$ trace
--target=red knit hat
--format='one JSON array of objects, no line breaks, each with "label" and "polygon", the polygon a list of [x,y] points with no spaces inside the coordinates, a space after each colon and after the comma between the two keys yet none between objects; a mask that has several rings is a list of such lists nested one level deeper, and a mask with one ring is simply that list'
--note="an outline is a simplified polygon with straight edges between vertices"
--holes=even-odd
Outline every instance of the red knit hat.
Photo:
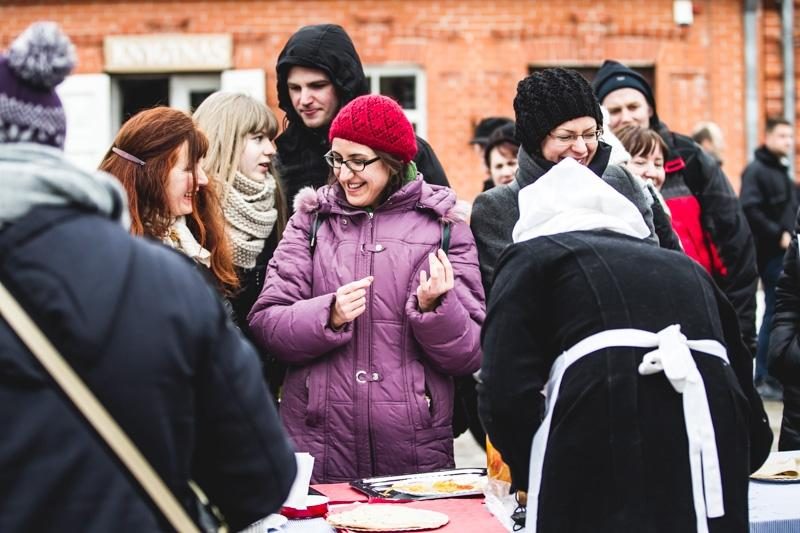
[{"label": "red knit hat", "polygon": [[341,109],[333,121],[329,131],[329,142],[336,137],[354,142],[391,154],[405,163],[410,162],[417,153],[417,145],[414,130],[400,106],[393,99],[380,95],[365,95],[354,99]]}]

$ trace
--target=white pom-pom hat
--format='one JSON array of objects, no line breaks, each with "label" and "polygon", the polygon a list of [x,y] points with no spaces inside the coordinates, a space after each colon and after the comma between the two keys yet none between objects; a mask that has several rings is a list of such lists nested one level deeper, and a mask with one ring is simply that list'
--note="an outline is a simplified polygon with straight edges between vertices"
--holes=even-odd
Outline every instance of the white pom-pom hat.
[{"label": "white pom-pom hat", "polygon": [[0,56],[0,143],[29,142],[63,148],[66,129],[66,120],[62,104],[55,91],[55,87],[70,73],[75,64],[75,49],[67,37],[54,22],[39,22],[32,25],[13,42],[5,55]]}]

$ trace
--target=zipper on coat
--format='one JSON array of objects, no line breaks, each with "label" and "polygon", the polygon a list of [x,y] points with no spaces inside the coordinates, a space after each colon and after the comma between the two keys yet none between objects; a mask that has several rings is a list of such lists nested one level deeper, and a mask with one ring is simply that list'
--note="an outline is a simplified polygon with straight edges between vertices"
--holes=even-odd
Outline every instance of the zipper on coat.
[{"label": "zipper on coat", "polygon": [[[373,381],[367,384],[367,425],[369,449],[372,475],[377,475],[374,440],[371,418],[371,391]],[[367,364],[370,372],[374,371],[372,364],[373,363],[371,338],[372,334],[372,327],[366,327],[367,333],[365,336],[367,340]],[[368,212],[369,220],[370,243],[375,245],[376,227],[374,212]],[[365,315],[367,315],[365,322],[369,325],[371,317],[371,303],[374,297],[374,283],[369,286],[369,299],[370,305],[366,305]],[[374,275],[374,253],[368,254],[368,275]]]}]

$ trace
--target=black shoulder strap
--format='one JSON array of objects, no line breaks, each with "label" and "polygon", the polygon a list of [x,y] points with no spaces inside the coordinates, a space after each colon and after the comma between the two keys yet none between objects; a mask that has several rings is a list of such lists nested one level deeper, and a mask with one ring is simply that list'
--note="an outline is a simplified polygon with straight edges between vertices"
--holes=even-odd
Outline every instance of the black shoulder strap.
[{"label": "black shoulder strap", "polygon": [[312,255],[313,255],[316,246],[317,238],[317,234],[320,227],[323,221],[323,217],[321,216],[319,211],[316,211],[314,217],[310,230],[309,235],[309,249]]},{"label": "black shoulder strap", "polygon": [[442,233],[441,238],[440,247],[447,255],[448,249],[449,251],[451,228],[451,222],[442,222]]}]

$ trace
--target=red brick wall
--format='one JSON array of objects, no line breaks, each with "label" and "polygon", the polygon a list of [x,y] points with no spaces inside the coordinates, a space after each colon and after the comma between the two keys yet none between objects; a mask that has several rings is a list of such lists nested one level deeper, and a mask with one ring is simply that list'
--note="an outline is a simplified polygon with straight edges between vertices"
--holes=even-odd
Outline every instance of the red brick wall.
[{"label": "red brick wall", "polygon": [[[655,86],[659,115],[676,131],[688,133],[698,120],[713,120],[721,126],[726,136],[725,169],[737,189],[741,170],[745,163],[742,0],[696,0],[694,25],[681,29],[673,23],[672,0],[583,0],[563,1],[483,0],[281,0],[261,1],[83,2],[17,2],[0,5],[0,46],[4,46],[32,21],[42,19],[58,20],[79,47],[79,72],[101,72],[103,35],[160,32],[232,32],[236,68],[264,68],[268,73],[268,104],[277,110],[273,72],[277,55],[288,37],[302,24],[325,22],[341,23],[353,37],[364,64],[396,62],[419,64],[427,74],[428,136],[461,198],[472,199],[481,189],[480,161],[467,144],[475,122],[487,115],[511,115],[516,84],[532,64],[599,66],[605,58],[655,67]],[[772,16],[768,11],[763,18],[765,36]],[[769,97],[774,92],[772,81],[764,82]]]},{"label": "red brick wall", "polygon": [[[784,72],[782,58],[782,36],[781,7],[778,2],[765,2],[764,10],[761,23],[762,39],[762,48],[759,57],[763,66],[760,81],[763,87],[763,103],[759,126],[759,143],[763,141],[764,128],[766,117],[784,115],[783,99],[784,95],[783,78]],[[798,74],[800,56],[797,46],[799,36],[798,27],[800,20],[800,1],[795,0],[794,4],[795,16],[794,32],[795,54],[795,84],[796,88],[800,87],[800,78]],[[795,169],[800,169],[800,137],[795,133],[795,148],[796,152]],[[800,102],[796,100],[795,122],[800,124]],[[796,172],[795,180],[800,183]]]}]

